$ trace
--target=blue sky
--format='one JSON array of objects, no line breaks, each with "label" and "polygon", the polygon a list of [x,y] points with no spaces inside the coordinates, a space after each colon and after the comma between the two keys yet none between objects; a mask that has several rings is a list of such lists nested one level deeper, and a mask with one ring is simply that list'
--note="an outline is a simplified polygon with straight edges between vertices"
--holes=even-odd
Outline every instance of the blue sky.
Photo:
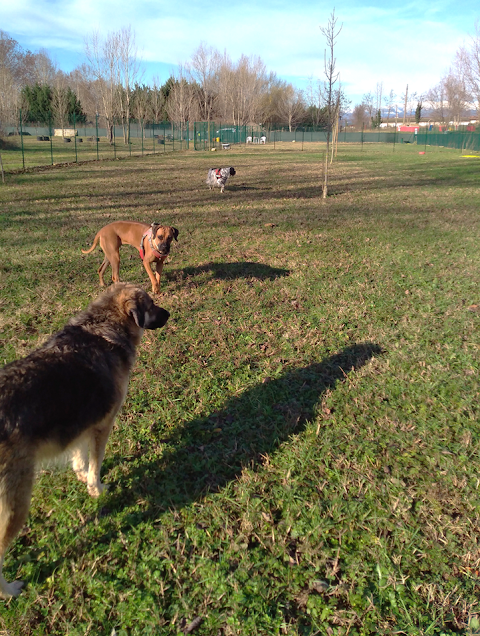
[{"label": "blue sky", "polygon": [[24,47],[33,51],[46,47],[61,69],[69,71],[84,61],[84,39],[96,29],[101,35],[130,25],[135,33],[139,54],[145,62],[147,83],[155,74],[163,83],[177,64],[184,64],[202,41],[226,52],[235,60],[242,54],[261,56],[268,70],[304,89],[310,77],[322,77],[325,42],[318,26],[326,24],[333,8],[343,26],[336,48],[337,66],[345,89],[354,104],[360,101],[362,94],[375,91],[377,82],[383,82],[385,95],[392,89],[400,96],[408,83],[410,91],[424,92],[436,84],[451,64],[455,51],[473,33],[475,20],[480,17],[479,2],[439,0],[434,3],[423,0],[401,4],[347,0],[340,0],[333,5],[307,0],[296,2],[280,0],[210,2],[195,0],[184,3],[160,0],[3,0],[0,7],[0,27]]}]

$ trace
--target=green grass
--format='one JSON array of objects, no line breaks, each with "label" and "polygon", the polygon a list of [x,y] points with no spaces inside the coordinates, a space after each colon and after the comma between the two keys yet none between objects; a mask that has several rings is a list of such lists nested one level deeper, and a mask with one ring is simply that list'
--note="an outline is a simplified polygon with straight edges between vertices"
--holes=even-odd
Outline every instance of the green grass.
[{"label": "green grass", "polygon": [[[102,253],[80,254],[103,224],[121,218],[174,224],[181,232],[163,276],[161,304],[172,313],[165,330],[145,333],[122,414],[109,441],[103,473],[110,490],[98,500],[92,500],[68,468],[43,473],[36,483],[27,527],[6,556],[5,577],[27,581],[22,595],[0,607],[0,627],[8,636],[111,634],[145,635],[193,633],[203,636],[414,634],[474,634],[480,628],[479,371],[479,179],[477,163],[447,149],[430,149],[421,157],[416,146],[341,146],[332,173],[328,200],[320,198],[322,145],[305,145],[305,151],[286,145],[234,148],[227,153],[180,153],[7,176],[7,184],[0,188],[0,279],[1,325],[0,359],[3,364],[30,352],[98,294],[97,270]],[[234,165],[237,171],[223,195],[204,186],[207,169],[215,164]],[[124,247],[121,270],[122,278],[150,288],[136,250]]]}]

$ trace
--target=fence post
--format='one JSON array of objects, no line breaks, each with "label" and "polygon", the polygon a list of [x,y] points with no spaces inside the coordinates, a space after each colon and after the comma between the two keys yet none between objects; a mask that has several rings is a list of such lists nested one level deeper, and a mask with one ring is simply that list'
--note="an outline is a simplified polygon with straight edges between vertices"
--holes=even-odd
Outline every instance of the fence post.
[{"label": "fence post", "polygon": [[152,121],[152,131],[153,149],[153,153],[155,156],[155,123],[156,122]]},{"label": "fence post", "polygon": [[172,150],[174,153],[175,149],[175,125],[173,121],[171,122],[172,140]]},{"label": "fence post", "polygon": [[96,112],[96,147],[97,161],[99,160],[99,156],[98,141],[99,140],[98,133],[98,112]]},{"label": "fence post", "polygon": [[364,137],[363,139],[364,131],[364,121],[362,124],[361,142],[361,149],[363,152],[363,145]]},{"label": "fence post", "polygon": [[75,162],[78,163],[77,146],[76,124],[76,116],[74,112],[73,114],[73,124],[74,134],[75,154]]},{"label": "fence post", "polygon": [[115,145],[116,139],[115,123],[115,119],[113,122],[113,143],[114,159],[116,159],[116,143]]},{"label": "fence post", "polygon": [[128,139],[129,151],[129,155],[131,158],[132,150],[131,133],[131,129],[130,125],[131,123],[129,118],[128,123]]},{"label": "fence post", "polygon": [[163,122],[163,139],[164,155],[166,151],[166,137],[165,122]]},{"label": "fence post", "polygon": [[49,125],[49,132],[50,146],[51,160],[51,164],[52,166],[54,162],[53,157],[53,130],[51,118],[51,113],[49,113],[49,119],[48,117]]},{"label": "fence post", "polygon": [[141,142],[142,154],[142,158],[144,154],[144,121],[142,117],[141,122],[141,136],[142,144]]},{"label": "fence post", "polygon": [[22,116],[22,109],[20,109],[19,112],[20,135],[21,139],[22,161],[23,170],[25,170],[24,146],[23,143],[23,137]]}]

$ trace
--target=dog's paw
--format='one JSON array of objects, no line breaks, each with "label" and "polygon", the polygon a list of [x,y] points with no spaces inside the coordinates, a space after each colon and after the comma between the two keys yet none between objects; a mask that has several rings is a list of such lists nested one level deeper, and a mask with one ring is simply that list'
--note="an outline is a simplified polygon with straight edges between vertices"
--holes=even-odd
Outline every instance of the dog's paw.
[{"label": "dog's paw", "polygon": [[16,597],[20,594],[22,589],[24,585],[24,581],[15,581],[9,584],[6,581],[2,576],[2,580],[0,580],[0,598],[7,599],[14,597]]},{"label": "dog's paw", "polygon": [[98,498],[102,493],[107,491],[108,489],[108,485],[100,483],[98,484],[88,485],[87,488],[89,495],[95,498]]}]

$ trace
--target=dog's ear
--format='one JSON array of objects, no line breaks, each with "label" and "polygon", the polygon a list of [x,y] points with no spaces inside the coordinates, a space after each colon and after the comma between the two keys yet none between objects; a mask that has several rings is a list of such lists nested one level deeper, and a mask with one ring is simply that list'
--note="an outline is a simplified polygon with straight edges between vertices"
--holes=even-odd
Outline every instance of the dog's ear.
[{"label": "dog's ear", "polygon": [[232,167],[230,167],[230,175],[233,176],[237,173],[236,172],[234,168]]},{"label": "dog's ear", "polygon": [[174,240],[178,242],[178,240],[179,230],[177,228],[173,227],[172,227],[174,235]]},{"label": "dog's ear", "polygon": [[142,306],[136,300],[132,298],[126,302],[125,307],[126,313],[133,318],[138,327],[143,329],[145,326],[145,312]]},{"label": "dog's ear", "polygon": [[162,225],[158,222],[153,222],[151,225],[152,233],[152,237],[155,237],[157,229]]}]

